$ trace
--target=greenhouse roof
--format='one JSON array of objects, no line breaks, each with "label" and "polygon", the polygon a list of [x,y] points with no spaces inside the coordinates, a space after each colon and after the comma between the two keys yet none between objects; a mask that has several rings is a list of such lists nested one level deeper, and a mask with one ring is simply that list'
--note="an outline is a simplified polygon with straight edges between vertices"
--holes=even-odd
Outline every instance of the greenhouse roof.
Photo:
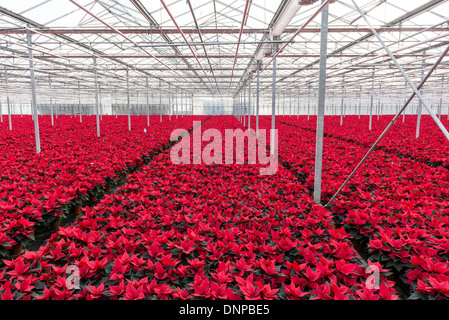
[{"label": "greenhouse roof", "polygon": [[[144,91],[148,79],[149,90],[175,90],[189,94],[235,97],[257,74],[257,61],[260,61],[260,94],[271,94],[274,47],[283,48],[276,56],[276,77],[278,92],[283,93],[317,89],[320,55],[320,17],[321,1],[311,0],[211,0],[27,0],[0,0],[0,70],[3,79],[1,85],[12,94],[18,95],[29,94],[30,78],[30,62],[26,31],[31,31],[34,67],[39,94],[44,94],[51,83],[53,95],[69,98],[79,85],[84,93],[92,92],[94,85],[94,67],[97,71],[99,87],[104,91],[122,91],[126,89],[126,77],[128,73],[132,92]],[[344,86],[344,94],[368,92],[372,86],[402,96],[406,82],[351,0],[339,0],[329,3],[327,78],[328,93],[341,94]],[[422,1],[418,0],[357,0],[356,2],[412,80],[417,83],[449,43],[449,0]],[[448,69],[448,62],[444,60],[426,86],[438,93]]]}]

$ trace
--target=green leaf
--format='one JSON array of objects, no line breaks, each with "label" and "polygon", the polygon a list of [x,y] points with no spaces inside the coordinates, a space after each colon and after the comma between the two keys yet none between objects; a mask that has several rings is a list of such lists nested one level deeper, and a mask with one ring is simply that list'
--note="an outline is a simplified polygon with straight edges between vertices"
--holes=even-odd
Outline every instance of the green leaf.
[{"label": "green leaf", "polygon": [[287,300],[287,296],[284,288],[284,284],[282,284],[282,285],[279,291],[278,290],[278,295],[280,299],[285,300]]},{"label": "green leaf", "polygon": [[40,271],[42,268],[42,266],[40,262],[38,261],[35,267],[29,270],[32,272]]}]

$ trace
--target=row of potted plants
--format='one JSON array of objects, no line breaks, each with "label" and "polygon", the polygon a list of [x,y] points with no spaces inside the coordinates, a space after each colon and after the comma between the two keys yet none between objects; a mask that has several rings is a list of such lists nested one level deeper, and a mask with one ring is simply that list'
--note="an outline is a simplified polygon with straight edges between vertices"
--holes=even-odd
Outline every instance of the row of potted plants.
[{"label": "row of potted plants", "polygon": [[[331,207],[335,222],[343,226],[365,250],[366,255],[373,261],[377,261],[394,270],[398,280],[409,285],[412,298],[431,299],[447,299],[449,295],[446,286],[448,274],[447,245],[448,241],[447,226],[449,175],[448,170],[443,167],[436,167],[382,150],[377,150],[358,171]],[[368,149],[352,142],[327,136],[324,140],[323,181],[323,198],[324,202],[333,195]],[[290,124],[278,123],[280,142],[280,157],[290,164],[292,169],[304,176],[305,186],[312,190],[315,146],[315,133],[310,130],[301,130],[296,126],[291,125],[296,119],[286,119]],[[351,136],[345,134],[345,127],[339,127],[341,136]],[[264,119],[261,123],[266,127],[270,126],[269,119]],[[298,123],[303,123],[306,119],[299,119]],[[412,135],[412,127],[407,134]]]},{"label": "row of potted plants", "polygon": [[[0,296],[4,299],[398,299],[393,281],[386,280],[387,270],[375,261],[366,266],[351,246],[349,233],[333,224],[330,212],[315,204],[306,187],[298,182],[289,171],[280,166],[276,175],[260,176],[259,164],[173,164],[169,149],[154,157],[151,164],[130,175],[126,184],[91,208],[84,208],[82,216],[68,227],[60,228],[38,252],[27,252],[16,258],[5,261],[6,267],[0,272]],[[205,122],[201,129],[213,128],[223,133],[225,129],[242,128],[234,117],[216,116]],[[206,146],[208,142],[201,141],[201,146]]]},{"label": "row of potted plants", "polygon": [[13,116],[14,130],[9,131],[3,122],[0,127],[0,163],[2,167],[2,176],[0,182],[0,256],[6,257],[20,253],[23,247],[33,243],[35,238],[40,231],[56,227],[61,218],[72,212],[79,213],[80,205],[90,200],[96,200],[97,196],[122,181],[125,176],[168,142],[170,133],[174,128],[191,126],[192,122],[184,118],[174,119],[161,123],[158,117],[152,116],[150,129],[146,127],[146,117],[133,117],[133,130],[128,132],[127,117],[103,116],[101,122],[101,137],[96,137],[95,117],[83,116],[83,123],[71,116],[59,116],[52,127],[48,116],[39,117],[42,153],[35,154],[33,123],[30,116],[25,117]]}]

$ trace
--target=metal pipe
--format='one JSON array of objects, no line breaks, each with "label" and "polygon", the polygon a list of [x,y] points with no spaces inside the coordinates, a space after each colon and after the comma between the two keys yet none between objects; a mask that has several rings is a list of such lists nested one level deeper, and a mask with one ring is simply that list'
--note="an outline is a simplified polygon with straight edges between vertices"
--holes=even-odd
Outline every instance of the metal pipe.
[{"label": "metal pipe", "polygon": [[129,131],[131,131],[131,125],[130,108],[130,100],[129,83],[129,71],[127,67],[126,72],[126,79],[127,95],[127,99],[128,117],[128,123]]},{"label": "metal pipe", "polygon": [[359,120],[361,116],[361,112],[362,96],[362,87],[360,87],[359,102],[358,114],[358,118]]},{"label": "metal pipe", "polygon": [[[68,34],[107,34],[114,33],[114,31],[110,29],[92,28],[36,28],[36,33],[47,34],[59,34],[63,35]],[[164,34],[180,34],[179,30],[172,28],[149,29],[144,27],[140,28],[132,27],[122,28],[117,30],[124,34],[146,34],[150,33],[155,35]],[[198,28],[183,28],[182,31],[185,34],[198,34],[199,32],[202,34],[237,34],[241,31],[239,29],[219,28]],[[391,26],[393,27],[376,28],[377,32],[402,32],[406,33],[415,32],[423,32],[422,28],[418,26],[402,27],[403,28]],[[358,27],[354,26],[353,28],[339,27],[329,28],[328,33],[367,33],[372,31],[368,28]],[[269,34],[270,30],[259,28],[244,28],[242,31],[243,34]],[[0,28],[0,34],[22,34],[26,33],[26,29],[22,28],[13,29],[7,28]],[[446,31],[446,28],[438,28],[437,25],[433,27],[424,29],[428,32],[437,32]],[[303,33],[319,33],[321,28],[308,28],[303,30]],[[283,30],[283,34],[291,34],[297,30],[293,28],[287,28]]]},{"label": "metal pipe", "polygon": [[318,204],[321,202],[321,193],[322,171],[323,150],[324,128],[325,97],[326,83],[326,73],[327,51],[328,29],[328,1],[322,0],[322,3],[326,3],[321,12],[321,33],[320,56],[319,86],[318,95],[317,125],[316,128],[316,142],[315,163],[314,186],[314,202]]},{"label": "metal pipe", "polygon": [[371,93],[370,100],[370,108],[369,125],[369,130],[372,130],[372,124],[373,108],[374,90],[374,79],[375,77],[374,68],[373,66],[372,79]]},{"label": "metal pipe", "polygon": [[311,86],[309,82],[308,91],[308,106],[307,104],[308,109],[308,113],[307,120],[311,119],[310,118],[310,96]]},{"label": "metal pipe", "polygon": [[168,85],[168,121],[171,121],[171,95],[172,95],[171,93],[170,82]]},{"label": "metal pipe", "polygon": [[78,80],[78,101],[79,103],[78,102],[79,109],[78,107],[79,111],[80,123],[82,123],[82,118],[81,103],[80,87],[80,80]]},{"label": "metal pipe", "polygon": [[32,99],[32,108],[34,112],[34,121],[36,152],[38,154],[41,152],[40,141],[39,125],[37,107],[36,91],[35,84],[34,66],[33,57],[32,46],[31,33],[28,29],[27,32],[27,42],[29,58],[30,72],[31,87]]},{"label": "metal pipe", "polygon": [[290,95],[290,99],[289,112],[289,117],[291,117],[292,109],[292,95],[290,91],[289,97]]},{"label": "metal pipe", "polygon": [[162,94],[161,81],[159,81],[159,92],[160,92],[159,96],[160,104],[159,102],[160,116],[160,122],[162,122]]},{"label": "metal pipe", "polygon": [[248,91],[249,89],[248,96],[248,129],[251,129],[251,81],[248,86]]},{"label": "metal pipe", "polygon": [[[278,49],[277,44],[278,43],[274,43],[273,46],[274,59],[272,61],[273,65],[272,78],[272,112],[271,121],[270,142],[270,154],[273,155],[275,154],[275,132],[276,124],[275,126],[276,108],[276,54]],[[273,37],[273,39],[277,39],[277,37]],[[259,75],[261,72],[260,70]]]},{"label": "metal pipe", "polygon": [[7,95],[7,102],[8,114],[9,130],[12,130],[12,126],[11,111],[10,103],[9,92],[8,78],[8,74],[5,70],[5,80]]},{"label": "metal pipe", "polygon": [[257,75],[256,94],[256,136],[258,139],[259,135],[258,136],[259,129],[259,107],[260,99],[259,94],[260,84],[259,75],[260,65],[260,61],[257,61],[257,71],[255,71],[259,74]]},{"label": "metal pipe", "polygon": [[[438,115],[439,119],[441,120],[442,107],[442,103],[443,99],[442,96],[441,96],[439,104]],[[443,95],[444,89],[444,74],[442,77],[441,87],[442,91],[441,89],[441,95]]]},{"label": "metal pipe", "polygon": [[241,90],[243,91],[243,110],[242,114],[243,120],[243,126],[246,127],[246,108],[247,110],[246,105],[246,91],[245,89]]},{"label": "metal pipe", "polygon": [[341,107],[340,124],[342,127],[343,123],[343,116],[344,100],[344,92],[345,78],[345,74],[343,74],[342,87],[342,92]]},{"label": "metal pipe", "polygon": [[95,85],[95,99],[96,115],[97,135],[97,137],[100,137],[100,128],[99,109],[99,97],[98,88],[97,69],[96,56],[93,56],[94,75]]},{"label": "metal pipe", "polygon": [[300,109],[300,89],[298,86],[298,90],[297,105],[297,119],[299,119]]},{"label": "metal pipe", "polygon": [[[420,132],[420,128],[422,113],[422,102],[423,101],[419,100],[418,111],[417,121],[416,132],[416,138],[419,138]],[[423,55],[422,65],[421,76],[421,80],[424,76],[425,60],[426,53],[424,50]],[[423,94],[423,90],[421,88],[421,94]]]},{"label": "metal pipe", "polygon": [[[168,44],[164,42],[160,42],[149,44],[135,45],[135,47],[144,48],[148,47],[153,48],[173,46],[179,47],[200,46],[206,46],[229,45],[247,45],[258,44],[261,42],[259,41],[247,41],[243,42],[233,41],[227,41],[219,42],[221,41],[211,42],[204,42],[200,41],[202,42],[184,42],[172,43]],[[265,41],[262,43],[267,44],[271,44],[275,42],[281,44],[286,42],[281,40],[279,41]],[[298,42],[292,41],[290,43],[296,43]],[[195,56],[194,54],[193,57]]]},{"label": "metal pipe", "polygon": [[51,125],[54,126],[53,111],[52,97],[51,86],[51,79],[49,75],[49,87],[50,103],[51,119]]},{"label": "metal pipe", "polygon": [[150,124],[149,120],[150,121],[149,119],[150,109],[149,99],[148,91],[149,89],[148,78],[148,76],[146,79],[146,96],[147,112],[147,126],[148,128]]}]

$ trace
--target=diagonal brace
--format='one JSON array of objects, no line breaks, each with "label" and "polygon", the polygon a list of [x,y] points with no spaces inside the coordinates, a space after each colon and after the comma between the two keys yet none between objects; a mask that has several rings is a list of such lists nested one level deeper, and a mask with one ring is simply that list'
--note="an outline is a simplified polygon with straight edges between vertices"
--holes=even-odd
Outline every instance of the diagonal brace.
[{"label": "diagonal brace", "polygon": [[[404,111],[414,98],[416,94],[415,90],[398,113],[392,120],[372,146],[361,160],[354,170],[351,173],[342,185],[324,207],[328,207],[341,191],[347,184],[356,172],[361,166],[377,146],[382,139]],[[419,91],[430,77],[431,75],[442,61],[449,51],[449,45],[435,63],[427,74],[422,80],[420,84],[418,85],[417,89],[419,93]]]},{"label": "diagonal brace", "polygon": [[376,37],[399,70],[424,106],[430,114],[433,119],[437,125],[443,133],[449,142],[449,133],[433,111],[419,91],[408,76],[392,53],[383,41],[377,32],[373,27],[361,9],[357,5],[354,0],[351,0],[354,5]]}]

